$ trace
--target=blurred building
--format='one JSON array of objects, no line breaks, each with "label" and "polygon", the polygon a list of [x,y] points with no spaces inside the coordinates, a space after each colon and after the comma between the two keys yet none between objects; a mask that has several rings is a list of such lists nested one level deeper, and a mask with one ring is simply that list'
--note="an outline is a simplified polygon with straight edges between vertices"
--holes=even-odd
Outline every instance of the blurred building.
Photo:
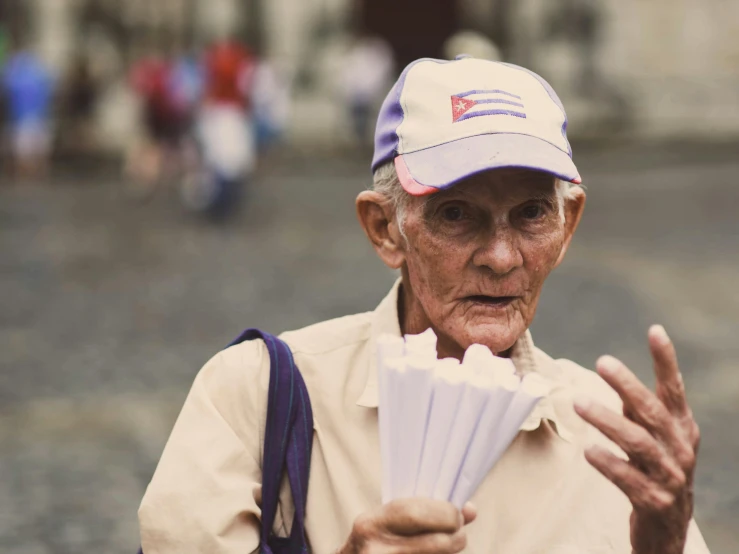
[{"label": "blurred building", "polygon": [[616,134],[657,137],[739,137],[739,58],[739,3],[716,0],[626,0],[270,0],[3,0],[0,18],[28,32],[46,60],[62,73],[68,69],[77,50],[91,51],[97,77],[104,82],[98,117],[111,149],[118,146],[129,129],[134,104],[121,85],[126,63],[154,44],[164,48],[200,45],[217,36],[237,35],[268,57],[293,85],[294,104],[291,135],[295,142],[310,138],[311,144],[337,142],[347,135],[347,124],[337,89],[342,57],[355,32],[373,33],[385,39],[393,49],[399,69],[418,56],[442,56],[449,38],[459,31],[473,31],[492,40],[494,49],[506,60],[533,68],[552,82],[569,110],[573,135],[587,136]]},{"label": "blurred building", "polygon": [[[445,39],[459,30],[478,31],[491,38],[505,60],[530,67],[545,76],[560,94],[571,116],[571,133],[588,136],[616,133],[654,137],[726,138],[739,135],[739,24],[739,3],[719,0],[653,0],[649,2],[604,0],[327,0],[303,3],[304,14],[290,13],[301,34],[275,27],[269,34],[273,52],[284,52],[303,67],[320,67],[332,53],[330,43],[340,44],[346,28],[363,28],[386,38],[394,49],[400,67],[418,56],[440,56]],[[272,1],[272,9],[293,4],[290,0]],[[317,33],[316,29],[333,29],[331,37],[329,32]],[[280,15],[288,18],[289,8]],[[312,45],[301,49],[297,43]],[[285,48],[292,41],[294,49]]]}]

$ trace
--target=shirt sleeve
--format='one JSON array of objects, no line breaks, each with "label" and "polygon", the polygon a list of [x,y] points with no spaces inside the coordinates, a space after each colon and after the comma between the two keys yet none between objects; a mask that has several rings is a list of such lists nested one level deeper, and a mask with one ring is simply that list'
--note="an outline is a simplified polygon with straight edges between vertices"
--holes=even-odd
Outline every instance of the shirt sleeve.
[{"label": "shirt sleeve", "polygon": [[260,536],[261,460],[262,438],[266,416],[266,397],[269,381],[269,357],[263,341],[248,341],[219,353],[204,366],[197,376],[177,420],[139,509],[139,520],[144,554],[237,553],[252,552],[258,549]]},{"label": "shirt sleeve", "polygon": [[695,521],[696,520],[691,520],[688,531],[686,543],[684,551],[685,554],[710,554],[708,547]]}]

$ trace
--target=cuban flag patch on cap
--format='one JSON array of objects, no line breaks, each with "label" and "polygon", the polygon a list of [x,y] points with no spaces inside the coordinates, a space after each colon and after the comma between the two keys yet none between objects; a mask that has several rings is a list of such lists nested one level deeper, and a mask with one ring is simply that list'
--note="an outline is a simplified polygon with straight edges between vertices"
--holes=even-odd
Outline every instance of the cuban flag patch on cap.
[{"label": "cuban flag patch on cap", "polygon": [[520,96],[503,90],[494,89],[492,90],[470,90],[451,96],[452,110],[452,121],[457,122],[480,116],[492,116],[499,115],[526,118],[525,107]]}]

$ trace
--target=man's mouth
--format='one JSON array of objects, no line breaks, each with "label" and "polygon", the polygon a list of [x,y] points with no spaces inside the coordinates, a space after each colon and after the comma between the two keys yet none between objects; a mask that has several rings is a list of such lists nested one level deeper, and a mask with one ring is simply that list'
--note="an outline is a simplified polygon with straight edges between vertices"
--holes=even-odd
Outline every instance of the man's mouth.
[{"label": "man's mouth", "polygon": [[466,297],[466,300],[478,304],[494,307],[505,307],[512,303],[517,297],[515,296],[498,296],[476,295]]}]

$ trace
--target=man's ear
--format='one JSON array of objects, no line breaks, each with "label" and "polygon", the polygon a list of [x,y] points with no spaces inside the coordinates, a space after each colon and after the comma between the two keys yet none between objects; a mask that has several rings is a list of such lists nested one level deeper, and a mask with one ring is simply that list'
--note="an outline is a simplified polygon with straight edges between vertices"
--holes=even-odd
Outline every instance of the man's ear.
[{"label": "man's ear", "polygon": [[387,266],[393,269],[399,269],[405,260],[405,241],[399,229],[394,208],[383,195],[374,191],[362,191],[356,199],[356,208],[359,221],[364,231],[378,255]]},{"label": "man's ear", "polygon": [[567,192],[564,203],[565,229],[565,239],[559,256],[556,265],[561,263],[568,249],[582,216],[586,201],[586,195],[584,189],[578,185],[570,188]]}]

